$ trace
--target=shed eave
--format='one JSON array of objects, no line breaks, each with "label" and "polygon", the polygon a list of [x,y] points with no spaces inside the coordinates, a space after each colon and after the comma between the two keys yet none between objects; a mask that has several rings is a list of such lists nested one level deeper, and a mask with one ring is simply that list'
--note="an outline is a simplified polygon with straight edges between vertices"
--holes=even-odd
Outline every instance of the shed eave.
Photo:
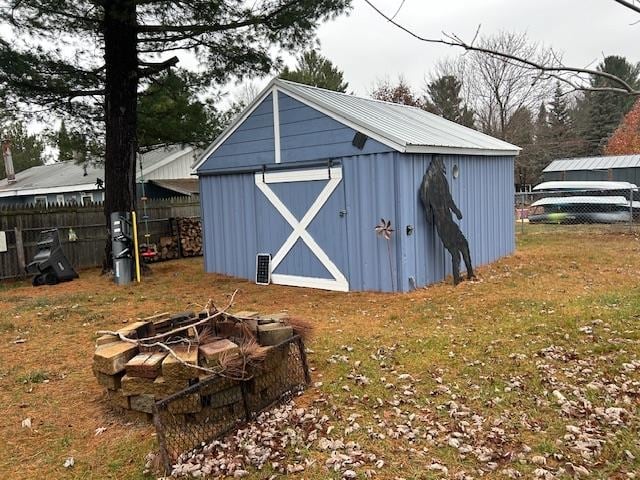
[{"label": "shed eave", "polygon": [[450,146],[439,146],[417,145],[407,145],[404,151],[408,153],[437,154],[452,154],[463,155],[486,156],[508,156],[510,157],[519,155],[521,149],[517,147],[513,149],[496,149],[474,148],[470,148]]}]

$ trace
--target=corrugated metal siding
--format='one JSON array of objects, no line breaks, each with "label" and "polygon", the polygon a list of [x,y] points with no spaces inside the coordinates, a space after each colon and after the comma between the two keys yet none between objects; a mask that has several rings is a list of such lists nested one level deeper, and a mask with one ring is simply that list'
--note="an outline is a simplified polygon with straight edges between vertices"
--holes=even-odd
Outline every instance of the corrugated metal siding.
[{"label": "corrugated metal siding", "polygon": [[[469,243],[473,266],[486,264],[515,251],[513,158],[503,157],[443,156],[453,199],[463,214],[463,218],[459,224]],[[402,215],[401,220],[402,240],[407,246],[401,247],[402,255],[401,263],[405,265],[401,289],[406,290],[410,288],[409,277],[414,277],[418,287],[442,280],[446,275],[451,274],[451,256],[444,248],[432,224],[428,223],[418,193],[422,178],[431,160],[429,155],[401,155],[399,166],[401,191],[406,192],[400,197]],[[415,233],[408,237],[404,231],[407,225],[415,225]],[[453,164],[458,164],[460,174],[457,179],[452,179]]]},{"label": "corrugated metal siding", "polygon": [[204,221],[204,247],[206,271],[226,274],[238,277],[250,279],[255,277],[255,256],[258,251],[256,237],[255,184],[253,174],[244,174],[240,175],[206,176],[200,178],[202,217]]},{"label": "corrugated metal siding", "polygon": [[[397,219],[400,206],[396,200],[397,196],[396,162],[397,152],[358,156],[343,159],[343,167],[346,197],[347,223],[347,244],[350,290],[363,290],[392,291],[387,241],[376,235],[374,229],[381,219],[390,220],[394,228],[398,229]],[[397,289],[398,265],[398,231],[391,238],[394,279]]]},{"label": "corrugated metal siding", "polygon": [[640,168],[623,168],[619,169],[612,169],[612,180],[617,181],[626,181],[640,186]]},{"label": "corrugated metal siding", "polygon": [[560,181],[565,180],[563,172],[544,172],[543,175],[543,180],[546,181]]},{"label": "corrugated metal siding", "polygon": [[[275,255],[292,232],[292,228],[256,186],[253,174],[235,174],[220,176],[201,176],[200,181],[202,213],[204,220],[205,263],[206,271],[222,273],[249,279],[255,278],[255,255],[260,252]],[[346,219],[338,214],[344,207],[344,190],[341,183],[307,229],[314,239],[343,273],[348,276],[347,254],[344,246],[346,242]],[[300,221],[327,181],[315,181],[302,183],[270,184],[270,187]],[[333,278],[305,244],[299,239],[274,273],[298,275],[320,278]]]},{"label": "corrugated metal siding", "polygon": [[291,162],[298,162],[340,157],[370,153],[390,152],[391,148],[372,139],[368,139],[363,149],[359,150],[352,145],[355,131],[318,111],[280,92],[279,94],[281,153],[281,159],[282,163]]},{"label": "corrugated metal siding", "polygon": [[262,102],[237,129],[199,168],[199,173],[220,169],[275,163],[274,146],[273,105],[272,95],[270,94]]}]

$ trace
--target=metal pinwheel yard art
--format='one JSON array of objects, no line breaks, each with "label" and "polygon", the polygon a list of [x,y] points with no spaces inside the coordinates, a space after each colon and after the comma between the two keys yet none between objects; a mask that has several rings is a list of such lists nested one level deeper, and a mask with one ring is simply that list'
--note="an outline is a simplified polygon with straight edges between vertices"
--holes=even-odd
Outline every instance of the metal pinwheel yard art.
[{"label": "metal pinwheel yard art", "polygon": [[395,291],[395,285],[393,269],[392,260],[391,239],[392,235],[395,230],[391,226],[391,221],[381,218],[380,223],[375,226],[375,230],[376,234],[383,238],[387,241],[387,244],[389,260],[390,275],[391,281],[392,291]]}]

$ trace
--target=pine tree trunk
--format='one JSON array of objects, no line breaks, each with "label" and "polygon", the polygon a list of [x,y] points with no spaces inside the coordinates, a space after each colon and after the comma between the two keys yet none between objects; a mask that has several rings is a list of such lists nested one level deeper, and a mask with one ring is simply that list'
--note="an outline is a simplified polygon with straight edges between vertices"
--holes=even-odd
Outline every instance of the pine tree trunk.
[{"label": "pine tree trunk", "polygon": [[106,0],[104,4],[105,14],[103,27],[106,71],[105,94],[106,149],[105,158],[105,190],[104,211],[109,234],[106,243],[103,271],[109,271],[112,265],[110,231],[110,214],[115,211],[131,211],[135,209],[136,196],[135,181],[135,162],[137,146],[136,133],[137,108],[138,67],[137,50],[136,11],[135,0]]}]

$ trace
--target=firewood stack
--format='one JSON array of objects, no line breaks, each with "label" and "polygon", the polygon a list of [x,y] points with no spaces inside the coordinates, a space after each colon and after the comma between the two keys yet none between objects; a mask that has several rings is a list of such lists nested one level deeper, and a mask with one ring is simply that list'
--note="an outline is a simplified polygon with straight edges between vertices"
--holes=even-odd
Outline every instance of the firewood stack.
[{"label": "firewood stack", "polygon": [[189,218],[186,217],[177,219],[178,229],[181,246],[182,256],[187,257],[202,255],[202,229],[201,220],[198,218]]},{"label": "firewood stack", "polygon": [[178,244],[176,238],[170,236],[160,237],[160,239],[157,260],[166,260],[175,259],[179,257]]},{"label": "firewood stack", "polygon": [[[287,314],[260,315],[256,312],[222,313],[213,320],[205,313],[185,312],[171,315],[164,313],[143,319],[114,332],[97,337],[93,365],[93,372],[99,384],[106,388],[107,399],[111,406],[135,419],[150,420],[155,402],[206,379],[218,376],[215,385],[216,391],[208,390],[208,394],[231,395],[247,377],[253,382],[263,382],[287,373],[287,359],[282,350],[274,347],[297,334],[306,334],[297,325],[298,319],[290,319]],[[173,414],[198,414],[202,407],[198,394],[190,395],[172,404],[170,410]],[[173,354],[156,343],[170,343]],[[192,367],[198,366],[219,372],[215,374]],[[118,335],[140,342],[123,341]]]}]

